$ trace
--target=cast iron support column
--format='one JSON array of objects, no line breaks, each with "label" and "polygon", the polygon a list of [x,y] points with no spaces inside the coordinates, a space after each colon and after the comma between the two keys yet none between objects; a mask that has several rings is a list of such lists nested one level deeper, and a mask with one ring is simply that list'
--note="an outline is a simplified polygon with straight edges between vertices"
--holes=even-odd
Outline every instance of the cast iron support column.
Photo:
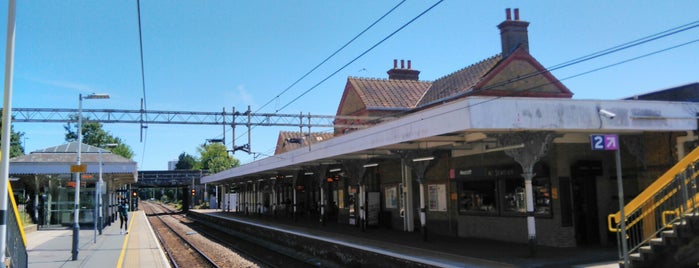
[{"label": "cast iron support column", "polygon": [[536,256],[536,247],[537,247],[534,203],[533,196],[532,180],[535,175],[533,172],[534,165],[538,162],[540,158],[546,155],[548,150],[549,145],[555,137],[555,134],[550,132],[516,132],[496,135],[499,145],[503,147],[513,146],[517,148],[504,150],[505,154],[511,157],[520,164],[524,173],[522,175],[525,181],[526,208],[527,210],[527,223],[528,239],[531,257]]},{"label": "cast iron support column", "polygon": [[297,220],[297,193],[296,189],[297,177],[296,175],[292,180],[293,181],[291,189],[292,190],[293,198],[293,212],[292,210],[293,216],[293,221],[296,222]]},{"label": "cast iron support column", "polygon": [[[426,218],[425,195],[425,183],[426,179],[425,177],[426,173],[429,168],[434,162],[435,157],[431,153],[426,157],[413,158],[411,163],[415,172],[417,176],[417,181],[419,184],[419,204],[420,206],[419,215],[421,226],[421,230],[423,238],[423,241],[427,241],[427,237],[428,229],[426,225]],[[425,155],[424,153],[419,155]]]},{"label": "cast iron support column", "polygon": [[272,212],[272,214],[275,218],[276,217],[277,209],[277,196],[276,183],[276,179],[277,178],[274,177],[270,178],[270,183],[272,194],[270,200]]},{"label": "cast iron support column", "polygon": [[326,204],[325,191],[326,179],[328,169],[327,165],[317,165],[319,166],[308,167],[307,170],[313,173],[313,178],[319,183],[320,193],[319,202],[320,200],[320,214],[319,221],[323,227],[326,225],[325,218],[325,208]]},{"label": "cast iron support column", "polygon": [[366,169],[364,166],[368,161],[364,159],[359,159],[357,160],[346,160],[342,162],[345,171],[350,178],[357,181],[358,188],[359,194],[358,192],[357,202],[359,205],[359,226],[362,231],[366,231],[366,227],[365,210],[366,207],[363,189],[364,185],[364,176]]},{"label": "cast iron support column", "polygon": [[401,155],[401,186],[399,190],[399,202],[401,218],[403,218],[403,231],[408,232],[414,231],[413,197],[412,170],[410,163],[412,163],[412,157],[406,151],[396,151],[396,153]]}]

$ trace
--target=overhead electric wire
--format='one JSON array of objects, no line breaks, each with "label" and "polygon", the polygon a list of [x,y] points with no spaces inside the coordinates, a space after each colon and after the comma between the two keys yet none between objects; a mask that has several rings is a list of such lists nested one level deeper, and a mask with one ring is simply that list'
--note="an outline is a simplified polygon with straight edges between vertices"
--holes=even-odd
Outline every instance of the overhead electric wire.
[{"label": "overhead electric wire", "polygon": [[292,104],[299,99],[338,73],[375,48],[399,32],[403,29],[408,26],[428,12],[445,0],[440,0],[428,8],[390,34],[368,49],[363,52],[359,55],[335,71],[295,98],[280,108],[275,111],[278,112],[282,110]]},{"label": "overhead electric wire", "polygon": [[[441,0],[436,3],[405,24],[376,44],[333,73],[299,96],[283,107],[275,111],[277,112],[294,102],[307,93],[327,80],[370,51],[388,39],[423,15],[442,2],[444,1]],[[369,26],[332,54],[292,84],[274,98],[256,110],[259,111],[299,82],[336,54],[384,18],[405,2],[403,0]],[[237,140],[247,134],[246,132],[233,139]]]},{"label": "overhead electric wire", "polygon": [[276,99],[277,99],[283,94],[289,90],[294,86],[313,72],[349,45],[366,32],[382,20],[396,9],[403,4],[407,0],[403,0],[367,27],[342,46],[335,51],[330,55],[328,56],[314,67],[299,78],[280,93],[276,96],[263,105],[255,111],[257,113]]},{"label": "overhead electric wire", "polygon": [[[440,101],[446,101],[458,98],[464,95],[487,90],[499,87],[549,72],[567,67],[617,52],[679,33],[695,28],[699,27],[699,20],[666,30],[641,38],[593,53],[557,64],[540,71],[535,71],[479,89],[475,91],[471,91],[456,95],[451,96],[447,99],[443,99]],[[662,52],[696,42],[697,41],[691,41],[686,43],[678,45],[651,53],[599,68],[563,79],[557,81],[562,81],[582,75],[607,68]],[[388,117],[395,117],[414,112],[411,110],[395,114],[387,115],[374,120],[379,121]],[[516,91],[519,93],[528,91],[538,87],[550,84],[548,83],[528,88],[524,90]],[[506,96],[501,96],[492,98],[490,101],[498,99]],[[484,101],[484,103],[489,101]]]},{"label": "overhead electric wire", "polygon": [[575,64],[586,61],[596,58],[619,51],[643,44],[662,38],[698,27],[699,27],[699,21],[696,21],[669,29],[644,37],[628,42],[603,50],[561,63],[547,68],[548,71],[552,71],[569,66]]},{"label": "overhead electric wire", "polygon": [[[557,64],[545,69],[546,70],[532,72],[519,77],[489,86],[478,90],[481,91],[501,86],[542,74],[567,67],[624,50],[653,41],[695,28],[699,27],[699,20],[679,26],[675,27],[641,38],[593,53]],[[364,55],[399,31],[443,1],[440,1],[435,4],[379,42],[319,82],[285,105],[276,112],[283,109],[302,97]],[[636,60],[660,53],[697,42],[699,42],[699,39],[684,43],[618,62],[581,73],[558,80],[561,81],[573,78]],[[469,106],[470,107],[483,103],[501,98],[507,96],[498,96],[490,100],[482,102]],[[544,85],[538,85],[518,92],[525,92]],[[412,111],[407,111],[398,114],[406,114]],[[392,118],[397,114],[391,114]]]},{"label": "overhead electric wire", "polygon": [[[140,0],[137,0],[137,14],[138,22],[139,44],[140,60],[141,72],[142,92],[143,96],[142,103],[144,114],[147,110],[146,101],[146,91],[145,76],[143,54],[143,48],[141,23]],[[140,126],[142,132],[144,128],[146,129],[145,134],[145,139],[142,135],[143,141],[142,158],[141,162],[143,163],[145,159],[146,146],[147,142],[146,143],[147,137],[147,127],[144,126],[142,122]]]},{"label": "overhead electric wire", "polygon": [[[559,82],[585,75],[598,71],[606,69],[626,63],[641,59],[647,57],[664,52],[695,43],[699,42],[699,39],[696,39],[676,45],[658,50],[638,56],[634,57],[596,68],[583,72],[562,78],[558,80]],[[469,105],[464,108],[470,108],[482,104],[496,100],[508,96],[495,96],[493,98]],[[552,84],[554,82],[547,82],[549,83],[538,84],[525,89],[515,91],[518,93],[527,92],[534,89],[544,86]]]}]

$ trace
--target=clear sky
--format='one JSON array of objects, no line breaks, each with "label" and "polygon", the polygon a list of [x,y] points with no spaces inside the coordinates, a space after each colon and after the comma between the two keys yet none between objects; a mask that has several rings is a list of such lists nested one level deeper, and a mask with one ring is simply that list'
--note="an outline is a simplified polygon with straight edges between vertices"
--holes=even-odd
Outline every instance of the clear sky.
[{"label": "clear sky", "polygon": [[[407,1],[324,65],[278,98],[273,98],[401,1],[184,1],[142,0],[141,7],[146,104],[148,110],[218,112],[232,109],[245,110],[249,104],[253,111],[274,112],[383,39],[438,1]],[[505,19],[505,8],[520,8],[520,18],[529,22],[530,53],[547,67],[675,27],[699,20],[699,1],[474,1],[446,0],[279,113],[331,115],[335,113],[348,76],[386,78],[394,59],[412,60],[412,67],[421,71],[420,79],[431,81],[499,53],[501,49],[497,25]],[[139,48],[138,18],[135,0],[80,1],[31,0],[17,3],[13,108],[78,108],[78,94],[110,93],[110,100],[84,100],[83,108],[139,110],[143,94]],[[577,99],[616,99],[699,81],[699,42],[563,81]],[[197,156],[196,147],[207,139],[222,137],[222,126],[149,125],[144,142],[139,141],[139,126],[135,124],[107,124],[104,128],[131,146],[141,170],[162,170],[183,151]],[[699,27],[645,44],[552,72],[560,79],[687,42],[699,38]],[[14,123],[15,130],[24,132],[27,152],[65,143],[63,123]],[[279,128],[259,127],[253,130],[252,151],[272,155]],[[7,29],[7,0],[0,0],[0,29]],[[252,161],[253,157],[239,151],[234,155],[244,163]],[[237,146],[247,142],[244,137],[236,141]],[[225,131],[230,148],[230,127]],[[237,127],[237,135],[244,134],[244,127]]]}]

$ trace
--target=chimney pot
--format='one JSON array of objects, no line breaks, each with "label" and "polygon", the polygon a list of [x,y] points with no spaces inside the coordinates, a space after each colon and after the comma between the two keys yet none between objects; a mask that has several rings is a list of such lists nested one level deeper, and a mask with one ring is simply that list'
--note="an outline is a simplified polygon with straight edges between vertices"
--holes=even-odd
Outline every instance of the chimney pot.
[{"label": "chimney pot", "polygon": [[519,8],[514,8],[515,20],[511,20],[511,9],[507,7],[507,19],[499,24],[498,27],[500,30],[502,50],[502,54],[505,58],[518,47],[522,47],[525,51],[529,51],[528,35],[527,28],[530,22],[519,20]]},{"label": "chimney pot", "polygon": [[506,20],[511,20],[511,10],[510,8],[506,8]]},{"label": "chimney pot", "polygon": [[402,59],[400,68],[397,67],[397,59],[394,59],[394,65],[393,69],[388,70],[387,72],[389,80],[406,80],[419,81],[419,75],[420,71],[412,69],[412,64],[411,60],[407,60],[407,70],[405,67],[405,60]]}]

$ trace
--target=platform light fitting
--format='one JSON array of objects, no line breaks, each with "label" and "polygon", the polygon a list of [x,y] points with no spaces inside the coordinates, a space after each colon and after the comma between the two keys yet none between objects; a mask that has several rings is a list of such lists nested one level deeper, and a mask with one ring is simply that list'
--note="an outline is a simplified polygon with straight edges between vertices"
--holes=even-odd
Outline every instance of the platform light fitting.
[{"label": "platform light fitting", "polygon": [[434,160],[434,157],[432,156],[428,156],[430,157],[426,157],[416,158],[411,161],[415,162],[428,161]]},{"label": "platform light fitting", "polygon": [[338,172],[342,170],[340,168],[336,168],[334,169],[330,169],[329,172]]},{"label": "platform light fitting", "polygon": [[497,147],[488,149],[487,147],[484,151],[485,152],[492,152],[508,150],[521,148],[525,147],[524,146],[523,142],[522,144],[512,145],[511,146]]},{"label": "platform light fitting", "polygon": [[379,165],[378,163],[371,163],[363,165],[364,168],[373,167],[375,167]]}]

